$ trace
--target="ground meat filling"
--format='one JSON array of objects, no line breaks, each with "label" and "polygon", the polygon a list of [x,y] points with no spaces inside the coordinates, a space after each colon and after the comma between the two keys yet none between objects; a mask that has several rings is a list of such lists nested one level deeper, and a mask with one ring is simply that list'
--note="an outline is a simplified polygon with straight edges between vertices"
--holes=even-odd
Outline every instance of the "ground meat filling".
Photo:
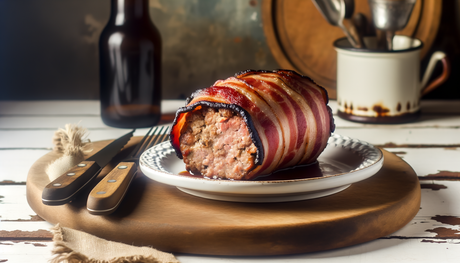
[{"label": "ground meat filling", "polygon": [[180,147],[187,170],[196,175],[202,175],[206,177],[213,178],[232,179],[239,180],[244,178],[254,167],[255,158],[257,149],[252,140],[245,122],[241,116],[233,110],[221,108],[218,109],[204,106],[202,108],[191,113],[187,116],[182,135],[180,137]]}]

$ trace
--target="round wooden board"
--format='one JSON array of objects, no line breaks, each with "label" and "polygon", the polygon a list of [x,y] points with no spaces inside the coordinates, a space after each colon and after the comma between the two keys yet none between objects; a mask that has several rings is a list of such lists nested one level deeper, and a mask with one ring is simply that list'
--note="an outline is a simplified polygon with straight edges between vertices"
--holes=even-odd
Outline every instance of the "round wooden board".
[{"label": "round wooden board", "polygon": [[[346,190],[331,196],[303,201],[280,203],[238,203],[208,200],[186,194],[171,186],[161,184],[151,180],[141,174],[135,178],[126,197],[116,212],[108,216],[97,216],[89,214],[86,209],[86,199],[90,189],[81,194],[71,203],[60,206],[47,206],[42,204],[41,196],[44,186],[50,182],[44,170],[48,164],[60,156],[52,151],[42,157],[31,167],[27,180],[27,198],[30,205],[35,212],[50,223],[84,231],[99,237],[114,241],[137,245],[148,245],[163,251],[182,253],[217,255],[278,255],[311,252],[338,248],[366,242],[392,233],[407,224],[418,212],[420,205],[420,186],[414,170],[405,162],[393,154],[383,150],[385,159],[383,167],[377,174],[366,180],[352,185]],[[117,162],[130,151],[141,138],[135,136],[116,158]],[[93,187],[116,163],[114,163],[103,169]],[[111,141],[94,142],[94,150],[98,150]]]},{"label": "round wooden board", "polygon": [[[336,99],[336,52],[333,47],[333,41],[346,36],[340,28],[329,24],[310,0],[264,0],[262,10],[264,31],[269,47],[280,67],[297,71],[308,76],[327,89],[331,99]],[[414,7],[411,17],[405,29],[395,33],[420,38],[425,43],[422,52],[422,58],[428,52],[436,36],[440,24],[442,1],[436,0],[419,0]],[[361,13],[366,17],[368,22],[372,23],[371,12],[367,0],[355,0],[354,14]]]}]

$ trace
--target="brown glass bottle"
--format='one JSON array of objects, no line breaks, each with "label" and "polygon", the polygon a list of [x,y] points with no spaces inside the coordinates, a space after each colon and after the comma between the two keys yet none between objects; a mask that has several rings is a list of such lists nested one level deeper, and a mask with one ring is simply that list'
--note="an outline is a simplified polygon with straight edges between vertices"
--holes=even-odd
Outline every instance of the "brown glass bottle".
[{"label": "brown glass bottle", "polygon": [[161,116],[161,35],[150,19],[149,12],[148,0],[111,0],[111,15],[108,23],[101,33],[99,43],[101,117],[105,124],[113,127],[124,128],[138,128],[152,126],[157,124]]}]

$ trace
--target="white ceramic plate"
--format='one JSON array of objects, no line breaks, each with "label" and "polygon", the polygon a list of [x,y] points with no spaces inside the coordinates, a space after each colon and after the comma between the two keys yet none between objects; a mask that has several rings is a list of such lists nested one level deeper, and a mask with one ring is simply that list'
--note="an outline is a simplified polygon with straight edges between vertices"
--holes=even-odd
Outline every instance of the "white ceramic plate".
[{"label": "white ceramic plate", "polygon": [[[333,134],[330,138],[327,146],[318,159],[318,163],[311,165],[282,170],[272,175],[260,178],[256,181],[240,181],[200,178],[179,174],[185,171],[185,166],[182,160],[178,158],[169,142],[159,144],[145,151],[140,158],[140,168],[146,176],[158,182],[174,186],[186,193],[205,198],[224,201],[245,202],[280,202],[304,200],[331,195],[346,189],[352,184],[368,178],[378,172],[383,164],[383,155],[381,150],[368,143],[336,134]],[[282,180],[276,179],[280,177],[287,178]]]}]

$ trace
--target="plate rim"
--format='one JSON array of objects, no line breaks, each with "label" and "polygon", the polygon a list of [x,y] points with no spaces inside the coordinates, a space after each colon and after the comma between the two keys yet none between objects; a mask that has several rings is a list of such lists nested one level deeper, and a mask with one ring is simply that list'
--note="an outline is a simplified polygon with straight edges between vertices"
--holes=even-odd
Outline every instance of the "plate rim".
[{"label": "plate rim", "polygon": [[[169,149],[162,149],[165,150],[170,150],[175,155],[174,151],[169,141],[158,144],[146,150],[141,156],[139,160],[139,166],[145,175],[144,168],[167,176],[171,175],[174,178],[180,178],[187,181],[195,182],[199,181],[203,182],[233,184],[237,185],[246,184],[254,185],[275,184],[284,184],[308,182],[319,180],[326,180],[330,178],[336,178],[340,176],[353,174],[370,168],[376,165],[382,167],[384,158],[381,149],[361,140],[344,136],[335,133],[330,136],[328,143],[328,147],[332,140],[343,140],[355,145],[361,145],[369,148],[373,150],[377,153],[377,158],[370,164],[363,167],[359,167],[348,172],[338,173],[336,174],[319,177],[297,179],[277,180],[271,180],[267,181],[261,180],[256,181],[246,180],[226,180],[209,178],[195,177],[191,177],[189,176],[176,174],[155,169],[145,162],[146,156],[149,152],[168,144]],[[299,166],[294,167],[292,167],[281,169],[282,170],[288,170]],[[150,176],[146,174],[150,179],[155,180]],[[341,148],[345,148],[343,144]],[[337,147],[336,143],[335,147]]]}]

